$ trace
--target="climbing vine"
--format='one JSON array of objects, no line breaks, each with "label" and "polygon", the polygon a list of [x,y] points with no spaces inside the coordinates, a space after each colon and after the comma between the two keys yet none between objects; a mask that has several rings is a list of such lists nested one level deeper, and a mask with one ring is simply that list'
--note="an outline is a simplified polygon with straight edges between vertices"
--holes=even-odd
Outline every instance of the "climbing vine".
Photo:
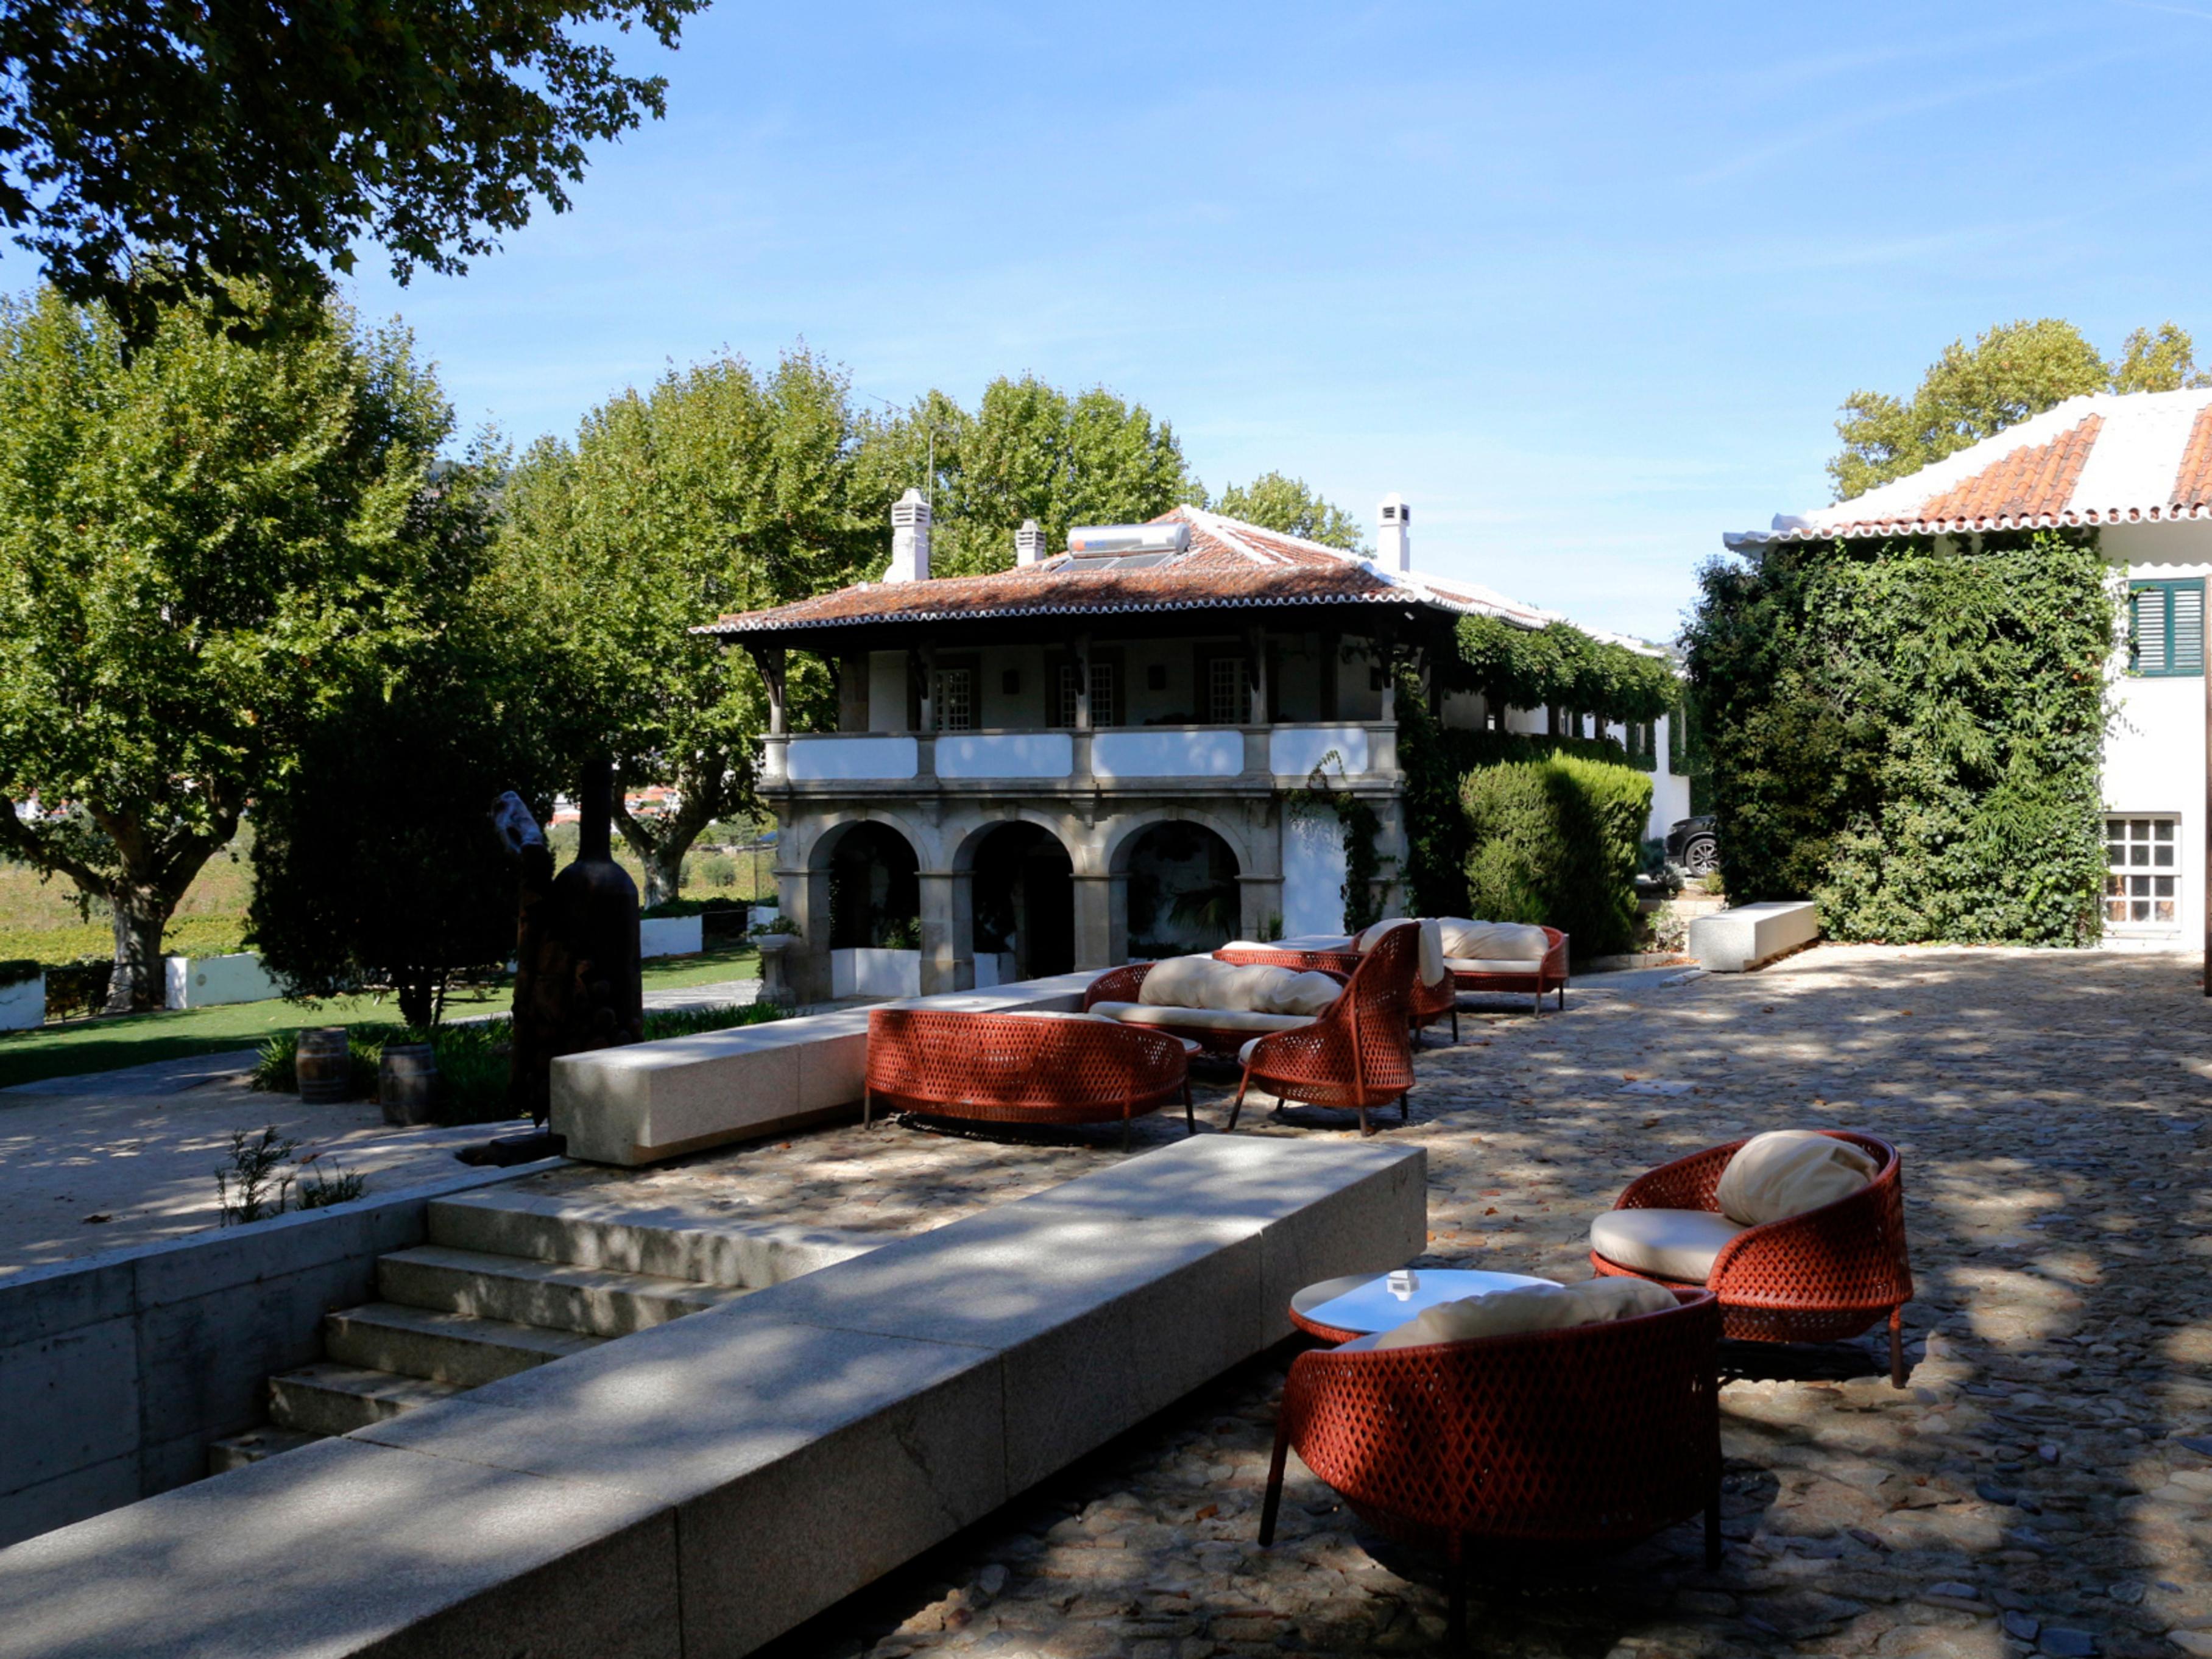
[{"label": "climbing vine", "polygon": [[1814,897],[1831,934],[1851,939],[2075,945],[2096,939],[2104,865],[2100,823],[2102,747],[2108,716],[2105,674],[2117,616],[2093,530],[1989,536],[1966,548],[1923,539],[1771,544],[1747,560],[1714,561],[1701,573],[1702,599],[1686,634],[1729,893],[1747,899]]},{"label": "climbing vine", "polygon": [[1598,639],[1564,622],[1530,630],[1490,615],[1473,615],[1460,618],[1454,636],[1457,651],[1441,659],[1437,666],[1448,686],[1481,692],[1492,708],[1559,708],[1597,716],[1601,721],[1633,725],[1655,721],[1666,712],[1679,695],[1679,683],[1671,660]]}]

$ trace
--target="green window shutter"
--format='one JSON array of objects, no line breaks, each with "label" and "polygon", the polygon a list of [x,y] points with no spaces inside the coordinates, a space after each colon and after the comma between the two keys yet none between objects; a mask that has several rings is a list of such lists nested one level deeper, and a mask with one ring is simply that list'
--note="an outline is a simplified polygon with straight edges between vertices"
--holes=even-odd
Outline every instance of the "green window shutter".
[{"label": "green window shutter", "polygon": [[2202,579],[2141,582],[2130,585],[2130,667],[2132,673],[2146,676],[2197,675],[2205,671],[2205,588]]}]

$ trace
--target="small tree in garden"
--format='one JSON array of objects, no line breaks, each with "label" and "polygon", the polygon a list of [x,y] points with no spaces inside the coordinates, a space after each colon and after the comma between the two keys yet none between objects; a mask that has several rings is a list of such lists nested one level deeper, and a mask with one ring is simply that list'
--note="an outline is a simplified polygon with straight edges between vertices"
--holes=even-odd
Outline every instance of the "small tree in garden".
[{"label": "small tree in garden", "polygon": [[[146,1007],[156,996],[162,934],[174,907],[208,857],[231,840],[249,800],[271,781],[292,738],[338,688],[374,677],[392,644],[415,633],[447,573],[441,525],[456,504],[429,487],[433,459],[451,429],[450,412],[401,331],[363,330],[343,307],[258,349],[209,329],[204,306],[171,306],[136,349],[106,311],[78,309],[47,291],[0,303],[0,850],[74,882],[83,902],[110,909],[115,944],[107,1010]],[[229,303],[250,312],[259,299],[238,288]]]},{"label": "small tree in garden", "polygon": [[1541,760],[1484,766],[1468,772],[1462,784],[1462,801],[1468,821],[1468,889],[1473,914],[1491,919],[1546,923],[1567,932],[1577,957],[1611,954],[1631,949],[1638,918],[1633,879],[1652,794],[1651,777],[1629,766],[1557,754]]}]

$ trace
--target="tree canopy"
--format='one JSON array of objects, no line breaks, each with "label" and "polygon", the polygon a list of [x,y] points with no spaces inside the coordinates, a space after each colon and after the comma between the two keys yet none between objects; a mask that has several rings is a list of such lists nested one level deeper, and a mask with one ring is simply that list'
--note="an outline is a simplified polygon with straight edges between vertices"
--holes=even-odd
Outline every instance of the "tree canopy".
[{"label": "tree canopy", "polygon": [[1255,478],[1249,486],[1231,485],[1210,506],[1224,516],[1356,554],[1369,552],[1356,519],[1310,488],[1302,478],[1294,479],[1274,470]]},{"label": "tree canopy", "polygon": [[[1025,518],[1039,522],[1048,549],[1063,548],[1067,530],[1079,524],[1143,521],[1186,502],[1204,502],[1205,487],[1191,475],[1171,426],[1101,386],[1072,395],[1026,375],[992,381],[972,414],[943,392],[933,391],[899,416],[872,421],[860,465],[872,488],[889,501],[910,485],[932,494],[933,574],[977,574],[1011,566],[1015,532]],[[929,476],[933,442],[935,474]]]},{"label": "tree canopy", "polygon": [[[464,579],[474,502],[431,485],[435,455],[451,431],[451,412],[401,331],[362,329],[342,307],[257,348],[210,330],[201,303],[166,307],[143,348],[127,350],[122,328],[105,308],[79,308],[51,289],[0,303],[0,850],[66,879],[113,914],[116,954],[109,1006],[120,1011],[153,998],[166,920],[205,859],[232,839],[246,802],[269,783],[302,725],[346,687],[383,681],[397,647],[429,629],[434,596]],[[239,289],[231,304],[251,316],[264,300]]]},{"label": "tree canopy", "polygon": [[[578,730],[576,746],[608,745],[623,788],[668,784],[677,805],[659,816],[619,813],[616,826],[645,864],[647,905],[675,897],[683,855],[708,823],[751,807],[755,736],[765,728],[765,689],[746,660],[687,630],[720,613],[771,606],[855,580],[887,554],[891,482],[857,464],[863,428],[854,415],[844,372],[799,348],[765,376],[734,356],[670,372],[647,392],[625,391],[587,415],[573,445],[548,439],[532,446],[508,482],[501,572],[514,610],[545,633],[548,685]],[[800,704],[830,702],[833,690],[817,664],[799,664],[793,689]]]},{"label": "tree canopy", "polygon": [[501,0],[486,6],[430,6],[392,0],[299,0],[287,6],[213,7],[188,0],[8,0],[0,15],[0,215],[69,299],[106,304],[133,340],[149,338],[162,304],[190,294],[237,324],[248,319],[227,304],[232,280],[256,279],[280,304],[252,313],[258,323],[320,298],[324,268],[349,272],[360,239],[380,242],[402,283],[417,266],[451,275],[527,221],[535,200],[565,209],[564,184],[581,179],[587,142],[615,136],[664,112],[665,81],[619,74],[605,32],[642,27],[668,48],[703,0]]},{"label": "tree canopy", "polygon": [[1844,447],[1827,464],[1840,501],[1913,472],[2075,397],[2091,392],[2164,391],[2212,384],[2195,366],[2191,336],[2170,321],[2154,330],[2137,328],[2126,337],[2119,362],[2108,364],[2071,323],[2048,318],[1992,327],[1969,347],[1963,339],[1951,342],[1909,398],[1861,390],[1846,397],[1836,428]]}]

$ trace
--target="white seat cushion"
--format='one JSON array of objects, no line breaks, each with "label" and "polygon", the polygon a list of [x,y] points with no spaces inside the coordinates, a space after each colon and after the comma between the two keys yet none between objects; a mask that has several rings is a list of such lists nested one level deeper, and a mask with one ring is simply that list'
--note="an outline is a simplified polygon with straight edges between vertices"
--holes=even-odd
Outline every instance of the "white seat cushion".
[{"label": "white seat cushion", "polygon": [[1334,1000],[1339,987],[1323,975],[1302,973],[1283,966],[1225,963],[1202,955],[1167,959],[1155,964],[1142,980],[1137,1001],[1146,1005],[1268,1014],[1296,1014],[1310,1016]]},{"label": "white seat cushion", "polygon": [[1454,972],[1535,974],[1542,968],[1541,960],[1509,960],[1446,957],[1446,966]]},{"label": "white seat cushion", "polygon": [[1592,1249],[1602,1258],[1632,1270],[1694,1284],[1705,1281],[1722,1248],[1747,1227],[1717,1212],[1638,1208],[1607,1211],[1593,1220],[1590,1233]]},{"label": "white seat cushion", "polygon": [[1723,1214],[1748,1226],[1775,1221],[1816,1208],[1863,1190],[1878,1170],[1875,1159],[1856,1145],[1813,1130],[1770,1131],[1751,1138],[1733,1155],[1718,1184],[1715,1199]]},{"label": "white seat cushion", "polygon": [[1310,1016],[1284,1015],[1246,1011],[1122,1002],[1103,1002],[1093,1005],[1090,1012],[1127,1023],[1229,1031],[1249,1031],[1257,1033],[1300,1028],[1313,1022]]},{"label": "white seat cushion", "polygon": [[1254,1011],[1314,1017],[1327,1010],[1335,1002],[1344,989],[1336,979],[1319,972],[1289,972],[1284,981],[1267,986],[1263,992],[1265,1005]]},{"label": "white seat cushion", "polygon": [[1438,918],[1446,955],[1464,958],[1510,959],[1541,958],[1550,948],[1550,940],[1541,927],[1534,924],[1483,922],[1464,918]]},{"label": "white seat cushion", "polygon": [[1665,1311],[1677,1305],[1674,1293],[1659,1286],[1636,1279],[1601,1278],[1571,1285],[1519,1287],[1433,1305],[1407,1323],[1380,1335],[1372,1346],[1382,1349],[1467,1341],[1471,1339],[1602,1323]]}]

